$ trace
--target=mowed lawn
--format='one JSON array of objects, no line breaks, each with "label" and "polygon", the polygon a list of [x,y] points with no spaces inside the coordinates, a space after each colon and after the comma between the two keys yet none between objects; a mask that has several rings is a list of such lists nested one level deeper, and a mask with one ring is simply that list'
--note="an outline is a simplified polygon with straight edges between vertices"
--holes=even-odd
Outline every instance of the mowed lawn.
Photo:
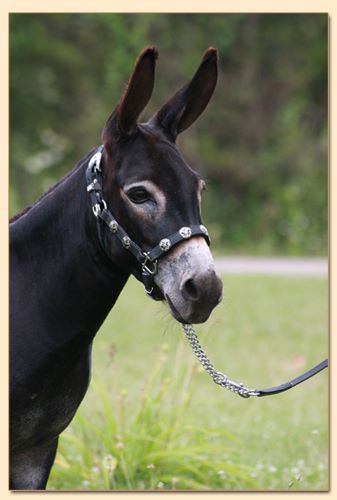
[{"label": "mowed lawn", "polygon": [[[243,399],[217,386],[199,366],[179,324],[172,319],[166,307],[147,298],[141,285],[131,278],[94,342],[91,386],[74,420],[61,437],[59,451],[47,489],[61,490],[299,490],[327,490],[329,486],[328,383],[327,370],[289,392],[271,397]],[[328,283],[324,278],[305,278],[246,276],[224,276],[224,299],[207,323],[197,327],[200,341],[215,367],[236,381],[241,381],[250,387],[265,388],[290,380],[328,356]]]}]

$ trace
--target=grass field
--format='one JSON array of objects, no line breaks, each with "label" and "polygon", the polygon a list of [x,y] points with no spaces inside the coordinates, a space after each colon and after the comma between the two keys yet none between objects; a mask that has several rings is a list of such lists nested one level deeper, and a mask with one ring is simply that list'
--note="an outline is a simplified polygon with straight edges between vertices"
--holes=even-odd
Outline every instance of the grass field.
[{"label": "grass field", "polygon": [[[61,437],[59,449],[48,487],[55,490],[303,490],[321,491],[329,488],[328,439],[328,375],[326,371],[289,392],[269,398],[244,400],[215,385],[206,373],[199,367],[179,325],[171,318],[165,306],[149,300],[138,283],[132,278],[96,338],[93,351],[93,379],[89,390],[74,420]],[[242,381],[250,387],[269,387],[291,379],[320,361],[328,355],[328,288],[326,279],[310,279],[236,276],[224,278],[224,299],[207,323],[197,328],[202,345],[216,368],[235,380]]]}]

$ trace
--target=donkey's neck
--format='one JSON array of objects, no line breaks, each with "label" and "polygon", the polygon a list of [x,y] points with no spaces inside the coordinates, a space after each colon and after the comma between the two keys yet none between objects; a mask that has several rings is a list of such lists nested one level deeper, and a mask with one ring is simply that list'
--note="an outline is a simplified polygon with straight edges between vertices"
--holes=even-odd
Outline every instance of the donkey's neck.
[{"label": "donkey's neck", "polygon": [[68,341],[82,331],[89,339],[93,337],[117,299],[129,276],[129,272],[111,261],[101,247],[98,239],[96,222],[92,212],[86,190],[85,172],[86,161],[78,166],[69,177],[61,182],[26,213],[11,225],[11,258],[15,259],[15,265],[19,274],[21,264],[25,269],[24,278],[27,282],[23,289],[29,288],[40,303],[42,314],[54,325],[45,335],[59,335],[60,341]]}]

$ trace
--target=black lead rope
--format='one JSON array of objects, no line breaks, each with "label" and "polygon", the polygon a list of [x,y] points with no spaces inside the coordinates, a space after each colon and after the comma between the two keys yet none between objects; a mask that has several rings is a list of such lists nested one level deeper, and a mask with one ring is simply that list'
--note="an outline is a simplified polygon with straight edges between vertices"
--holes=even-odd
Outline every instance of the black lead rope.
[{"label": "black lead rope", "polygon": [[302,383],[317,374],[324,369],[328,367],[328,359],[326,359],[303,374],[288,382],[277,386],[265,389],[256,390],[256,396],[261,397],[273,395],[286,391]]},{"label": "black lead rope", "polygon": [[[102,153],[104,148],[100,146],[90,160],[86,171],[87,191],[90,197],[92,209],[97,221],[99,240],[104,250],[104,243],[102,235],[100,222],[104,223],[109,230],[122,244],[125,249],[132,253],[141,267],[146,294],[151,295],[153,290],[153,280],[157,270],[157,261],[164,255],[181,242],[196,236],[203,236],[209,246],[210,241],[207,229],[202,225],[194,225],[180,228],[177,232],[161,240],[158,245],[146,253],[133,241],[115,219],[109,210],[103,196],[103,180],[101,166]],[[261,397],[277,394],[288,390],[303,382],[328,367],[328,358],[303,374],[289,382],[267,389],[250,389],[243,384],[234,382],[221,372],[216,370],[204,352],[202,348],[192,325],[182,324],[185,334],[197,358],[204,368],[212,377],[214,382],[244,398],[248,398],[252,396]]]}]

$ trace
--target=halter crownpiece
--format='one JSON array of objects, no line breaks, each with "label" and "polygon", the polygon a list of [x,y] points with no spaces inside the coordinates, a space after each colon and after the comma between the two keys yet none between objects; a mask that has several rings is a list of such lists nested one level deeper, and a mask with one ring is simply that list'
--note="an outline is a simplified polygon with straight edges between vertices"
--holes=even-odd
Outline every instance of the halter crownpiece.
[{"label": "halter crownpiece", "polygon": [[[209,246],[210,242],[209,234],[205,226],[201,225],[184,226],[171,235],[162,239],[152,250],[145,252],[134,242],[111,214],[103,197],[103,185],[101,165],[102,154],[104,147],[100,146],[95,154],[91,157],[86,171],[87,191],[90,196],[93,213],[97,220],[98,233],[101,244],[104,248],[99,221],[103,221],[112,234],[116,236],[126,250],[132,253],[141,267],[143,281],[146,293],[151,296],[153,290],[154,276],[157,271],[157,260],[181,242],[196,236],[203,236]],[[193,326],[189,324],[183,324],[184,333],[191,346],[192,350],[203,367],[211,376],[215,383],[244,398],[248,398],[252,396],[261,397],[277,394],[288,390],[303,382],[328,367],[328,358],[303,374],[289,382],[267,389],[250,389],[242,383],[234,382],[221,372],[217,371],[203,350],[201,346]]]},{"label": "halter crownpiece", "polygon": [[153,278],[157,271],[157,261],[180,243],[193,237],[202,236],[210,246],[210,240],[208,231],[204,225],[197,225],[185,226],[181,228],[176,232],[162,239],[154,248],[147,252],[143,251],[136,242],[131,239],[126,232],[116,220],[108,209],[107,204],[103,197],[103,184],[101,164],[102,154],[104,147],[100,146],[95,154],[91,157],[86,171],[87,191],[89,193],[93,212],[98,222],[98,232],[101,245],[104,247],[99,221],[103,221],[111,233],[115,235],[120,241],[125,249],[132,253],[141,267],[142,273],[142,278],[145,288],[146,294],[151,295],[153,291]]}]

